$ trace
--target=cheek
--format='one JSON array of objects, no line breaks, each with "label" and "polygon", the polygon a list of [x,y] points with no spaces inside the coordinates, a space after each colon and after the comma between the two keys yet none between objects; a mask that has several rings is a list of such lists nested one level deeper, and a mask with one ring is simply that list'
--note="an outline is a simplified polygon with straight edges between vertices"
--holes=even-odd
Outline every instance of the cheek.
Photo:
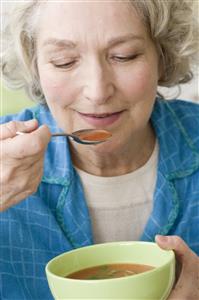
[{"label": "cheek", "polygon": [[155,70],[150,70],[150,68],[145,68],[141,67],[136,70],[136,72],[133,72],[132,76],[127,76],[128,80],[125,81],[125,85],[126,89],[131,95],[131,97],[136,98],[138,97],[141,100],[146,97],[149,98],[150,96],[153,97],[156,95],[157,88],[158,78],[157,74]]},{"label": "cheek", "polygon": [[140,65],[139,68],[134,69],[134,72],[131,73],[131,76],[125,76],[129,79],[124,82],[124,88],[123,93],[127,93],[125,95],[128,102],[129,110],[130,121],[132,125],[133,124],[135,132],[137,130],[143,129],[147,124],[151,114],[156,96],[157,91],[157,87],[158,77],[155,68],[151,68],[147,65]]},{"label": "cheek", "polygon": [[44,74],[43,75],[41,71],[40,74],[40,81],[43,92],[44,93],[47,104],[50,106],[54,104],[58,104],[59,106],[64,107],[70,105],[74,100],[72,99],[75,99],[74,94],[75,88],[74,90],[72,86],[67,85],[67,81],[62,78],[59,77],[61,76],[52,76]]}]

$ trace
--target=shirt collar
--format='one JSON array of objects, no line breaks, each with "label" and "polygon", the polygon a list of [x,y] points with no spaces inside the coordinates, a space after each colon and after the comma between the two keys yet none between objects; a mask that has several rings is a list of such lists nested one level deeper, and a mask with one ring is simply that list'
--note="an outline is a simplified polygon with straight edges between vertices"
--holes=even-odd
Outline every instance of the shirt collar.
[{"label": "shirt collar", "polygon": [[[189,175],[193,173],[199,166],[199,150],[187,131],[182,121],[180,121],[184,118],[179,118],[177,113],[168,100],[157,99],[155,103],[154,109],[151,118],[152,125],[155,131],[158,140],[159,146],[159,167],[168,179],[171,180],[175,178],[181,178]],[[181,102],[180,100],[176,100],[175,102]],[[186,113],[184,110],[184,116]]]}]

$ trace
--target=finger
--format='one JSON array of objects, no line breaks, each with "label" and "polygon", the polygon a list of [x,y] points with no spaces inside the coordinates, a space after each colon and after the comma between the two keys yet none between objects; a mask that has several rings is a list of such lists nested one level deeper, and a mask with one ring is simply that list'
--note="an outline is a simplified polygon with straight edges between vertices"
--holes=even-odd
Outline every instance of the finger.
[{"label": "finger", "polygon": [[12,138],[17,135],[16,134],[17,131],[26,132],[30,132],[34,130],[38,127],[38,123],[36,119],[32,119],[32,120],[21,122],[23,121],[11,121],[7,123],[1,125],[0,130],[0,138],[1,140],[9,138]]},{"label": "finger", "polygon": [[8,158],[15,159],[22,159],[26,158],[30,156],[34,156],[38,154],[40,154],[44,152],[50,140],[51,136],[49,129],[46,125],[42,125],[42,126],[32,132],[31,133],[17,136],[12,139],[6,140],[2,142],[2,147],[5,158],[8,160]]},{"label": "finger", "polygon": [[190,262],[186,265],[185,263],[183,266],[180,276],[169,297],[168,300],[179,300],[177,299],[187,300],[185,299],[194,300],[199,299],[199,265],[198,260],[192,259],[190,257]]},{"label": "finger", "polygon": [[[187,299],[199,299],[199,291],[198,287],[199,273],[199,260],[197,256],[180,237],[176,236],[163,236],[157,235],[155,239],[158,245],[162,248],[166,250],[174,250],[176,257],[177,261],[176,267],[181,267],[176,271],[181,271],[177,274],[176,279],[177,282],[173,290],[168,299],[168,300]],[[180,261],[180,264],[177,262]]]},{"label": "finger", "polygon": [[178,236],[168,236],[156,235],[155,240],[158,245],[163,249],[166,250],[174,250],[176,255],[177,255],[178,259],[182,260],[184,257],[189,256],[189,253],[192,252],[190,249],[182,239]]}]

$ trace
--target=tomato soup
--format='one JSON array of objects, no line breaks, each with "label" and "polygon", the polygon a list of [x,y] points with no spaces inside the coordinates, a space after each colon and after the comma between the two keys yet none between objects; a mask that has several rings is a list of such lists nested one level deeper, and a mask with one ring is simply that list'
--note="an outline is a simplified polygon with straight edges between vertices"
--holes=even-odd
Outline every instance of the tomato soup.
[{"label": "tomato soup", "polygon": [[75,279],[86,280],[109,279],[122,277],[129,276],[149,271],[155,268],[155,267],[147,265],[139,264],[120,263],[116,264],[109,264],[96,266],[89,268],[84,269],[70,274],[65,277],[68,278]]},{"label": "tomato soup", "polygon": [[101,130],[97,130],[89,133],[81,133],[81,132],[75,135],[78,135],[82,140],[89,141],[100,141],[105,140],[113,135],[110,132]]}]

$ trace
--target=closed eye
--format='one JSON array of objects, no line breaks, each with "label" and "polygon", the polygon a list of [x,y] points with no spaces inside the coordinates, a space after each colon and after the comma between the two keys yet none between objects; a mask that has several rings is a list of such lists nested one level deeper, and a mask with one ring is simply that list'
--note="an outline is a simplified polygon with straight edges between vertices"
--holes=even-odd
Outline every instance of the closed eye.
[{"label": "closed eye", "polygon": [[135,59],[140,55],[138,54],[133,54],[135,55],[123,56],[115,55],[111,57],[111,59],[117,62],[127,62]]},{"label": "closed eye", "polygon": [[75,61],[70,61],[72,62],[68,62],[63,64],[57,64],[53,63],[53,64],[56,68],[65,69],[69,69],[77,62]]}]

